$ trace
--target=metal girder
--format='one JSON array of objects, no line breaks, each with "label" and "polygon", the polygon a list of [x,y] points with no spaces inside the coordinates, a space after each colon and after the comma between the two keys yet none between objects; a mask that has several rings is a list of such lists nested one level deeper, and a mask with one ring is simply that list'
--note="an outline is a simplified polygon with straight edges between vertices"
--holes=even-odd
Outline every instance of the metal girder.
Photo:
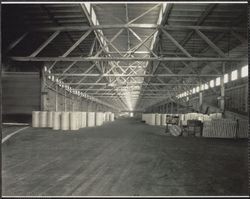
[{"label": "metal girder", "polygon": [[247,45],[247,41],[248,42],[246,38],[245,38],[239,34],[232,30],[231,33],[234,37],[238,39],[241,43]]},{"label": "metal girder", "polygon": [[30,57],[34,57],[38,55],[43,49],[57,37],[60,33],[60,31],[57,31],[55,32],[43,43],[30,55]]},{"label": "metal girder", "polygon": [[157,57],[159,58],[151,57],[144,58],[136,57],[28,57],[16,56],[12,56],[9,58],[15,61],[54,61],[52,62],[60,61],[64,61],[68,62],[75,61],[83,62],[98,61],[184,61],[197,62],[195,61],[202,62],[213,62],[242,61],[246,61],[249,59],[246,57]]},{"label": "metal girder", "polygon": [[221,75],[222,74],[106,74],[105,72],[105,74],[81,73],[76,73],[72,74],[68,73],[56,73],[52,74],[50,73],[45,74],[48,76],[54,75],[52,76],[63,76],[61,75],[68,76],[73,76],[77,77],[81,76],[96,77],[217,77]]},{"label": "metal girder", "polygon": [[193,30],[197,29],[201,30],[218,31],[229,31],[233,30],[242,31],[246,31],[246,27],[231,26],[226,27],[220,26],[205,26],[177,25],[163,25],[165,26],[154,24],[136,24],[132,23],[134,24],[123,24],[103,25],[83,26],[65,26],[41,27],[42,26],[36,27],[37,26],[30,27],[29,31],[58,31],[56,30],[63,31],[68,31],[66,32],[73,31],[84,31],[88,30],[105,29],[113,29],[132,28],[153,29],[160,29],[158,28],[169,30]]},{"label": "metal girder", "polygon": [[[85,33],[72,45],[61,57],[64,58],[68,56],[81,42],[83,42],[84,39],[86,39],[86,37],[90,34],[92,30],[89,30]],[[55,59],[54,63],[51,64],[49,68],[49,70],[52,70],[54,66],[55,66],[58,61],[56,60]],[[76,64],[77,60],[73,60],[71,61],[75,61]],[[34,58],[36,57],[32,57],[30,58]]]},{"label": "metal girder", "polygon": [[[119,84],[115,85],[107,83],[101,83],[89,82],[79,83],[75,83],[71,82],[73,83],[64,83],[64,85],[81,85],[86,86],[90,85],[101,86],[107,86],[116,87],[123,86],[121,87],[126,86],[139,85],[146,86],[147,84],[148,83],[138,82],[131,82],[124,84]],[[184,86],[189,85],[196,86],[200,84],[186,83],[188,84],[172,83],[151,83],[151,85],[156,86]]]},{"label": "metal girder", "polygon": [[161,29],[165,36],[166,34],[167,38],[171,40],[187,57],[192,57],[183,47],[183,46],[178,43],[168,32],[163,29]]},{"label": "metal girder", "polygon": [[[205,11],[202,14],[196,23],[197,26],[202,24],[207,17],[214,9],[217,5],[218,4],[209,4]],[[194,30],[193,30],[184,38],[185,39],[181,41],[180,44],[183,46],[188,42],[194,33]]]},{"label": "metal girder", "polygon": [[205,35],[200,31],[196,29],[195,32],[196,30],[196,32],[208,45],[222,57],[226,57],[225,53],[218,47]]},{"label": "metal girder", "polygon": [[127,23],[127,25],[131,24],[144,16],[153,10],[161,5],[162,4],[158,4],[152,7],[148,10],[141,14],[135,18],[131,20]]},{"label": "metal girder", "polygon": [[28,34],[28,32],[26,32],[24,33],[14,41],[8,46],[6,52],[8,52],[14,48],[14,47],[18,45],[18,43],[20,43]]}]

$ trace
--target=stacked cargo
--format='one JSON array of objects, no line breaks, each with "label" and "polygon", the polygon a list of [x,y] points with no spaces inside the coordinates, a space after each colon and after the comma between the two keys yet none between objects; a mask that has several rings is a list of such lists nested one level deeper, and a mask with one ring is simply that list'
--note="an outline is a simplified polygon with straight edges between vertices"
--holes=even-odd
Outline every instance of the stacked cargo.
[{"label": "stacked cargo", "polygon": [[99,126],[103,125],[104,122],[114,121],[115,117],[114,118],[114,113],[108,112],[102,113],[104,112],[65,112],[43,111],[33,111],[32,114],[32,127],[39,128],[51,128],[54,130],[77,130],[81,128]]},{"label": "stacked cargo", "polygon": [[232,120],[226,119],[213,119],[213,120],[205,122],[204,121],[203,128],[203,137],[207,137],[224,138],[236,138],[237,122]]}]

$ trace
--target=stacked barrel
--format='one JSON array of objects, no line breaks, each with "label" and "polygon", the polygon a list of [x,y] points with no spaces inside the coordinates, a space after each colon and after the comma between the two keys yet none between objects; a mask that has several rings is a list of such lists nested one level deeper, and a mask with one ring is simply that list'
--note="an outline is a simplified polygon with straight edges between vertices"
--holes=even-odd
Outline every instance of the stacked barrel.
[{"label": "stacked barrel", "polygon": [[47,111],[33,111],[32,114],[32,127],[39,128],[51,128],[54,130],[79,130],[80,128],[91,127],[100,126],[104,124],[105,122],[109,122],[114,121],[114,113],[110,112],[69,112]]}]

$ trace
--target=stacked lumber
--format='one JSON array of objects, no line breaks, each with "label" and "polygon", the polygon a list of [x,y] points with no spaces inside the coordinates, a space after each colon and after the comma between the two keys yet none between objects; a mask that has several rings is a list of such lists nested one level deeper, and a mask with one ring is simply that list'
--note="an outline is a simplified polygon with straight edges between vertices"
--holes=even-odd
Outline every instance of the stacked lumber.
[{"label": "stacked lumber", "polygon": [[226,119],[212,119],[214,120],[204,122],[203,125],[203,137],[207,137],[222,138],[235,138],[236,136],[236,132],[237,122],[232,120]]}]

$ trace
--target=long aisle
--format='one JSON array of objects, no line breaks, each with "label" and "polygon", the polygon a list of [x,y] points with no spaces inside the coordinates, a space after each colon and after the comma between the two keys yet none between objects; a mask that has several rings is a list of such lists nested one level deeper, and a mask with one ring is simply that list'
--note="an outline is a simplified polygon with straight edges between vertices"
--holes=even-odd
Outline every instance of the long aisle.
[{"label": "long aisle", "polygon": [[16,195],[21,196],[36,195],[85,196],[89,195],[96,196],[100,195],[105,196],[111,195],[116,196],[138,196],[153,195],[157,196],[170,195],[247,195],[248,190],[247,179],[247,140],[210,139],[190,137],[172,137],[165,135],[163,127],[149,126],[133,119],[119,119],[114,122],[106,124],[100,127],[87,128],[76,131],[55,131],[48,129],[38,129],[30,128],[21,133],[14,136],[2,145],[2,190],[4,196]]}]

